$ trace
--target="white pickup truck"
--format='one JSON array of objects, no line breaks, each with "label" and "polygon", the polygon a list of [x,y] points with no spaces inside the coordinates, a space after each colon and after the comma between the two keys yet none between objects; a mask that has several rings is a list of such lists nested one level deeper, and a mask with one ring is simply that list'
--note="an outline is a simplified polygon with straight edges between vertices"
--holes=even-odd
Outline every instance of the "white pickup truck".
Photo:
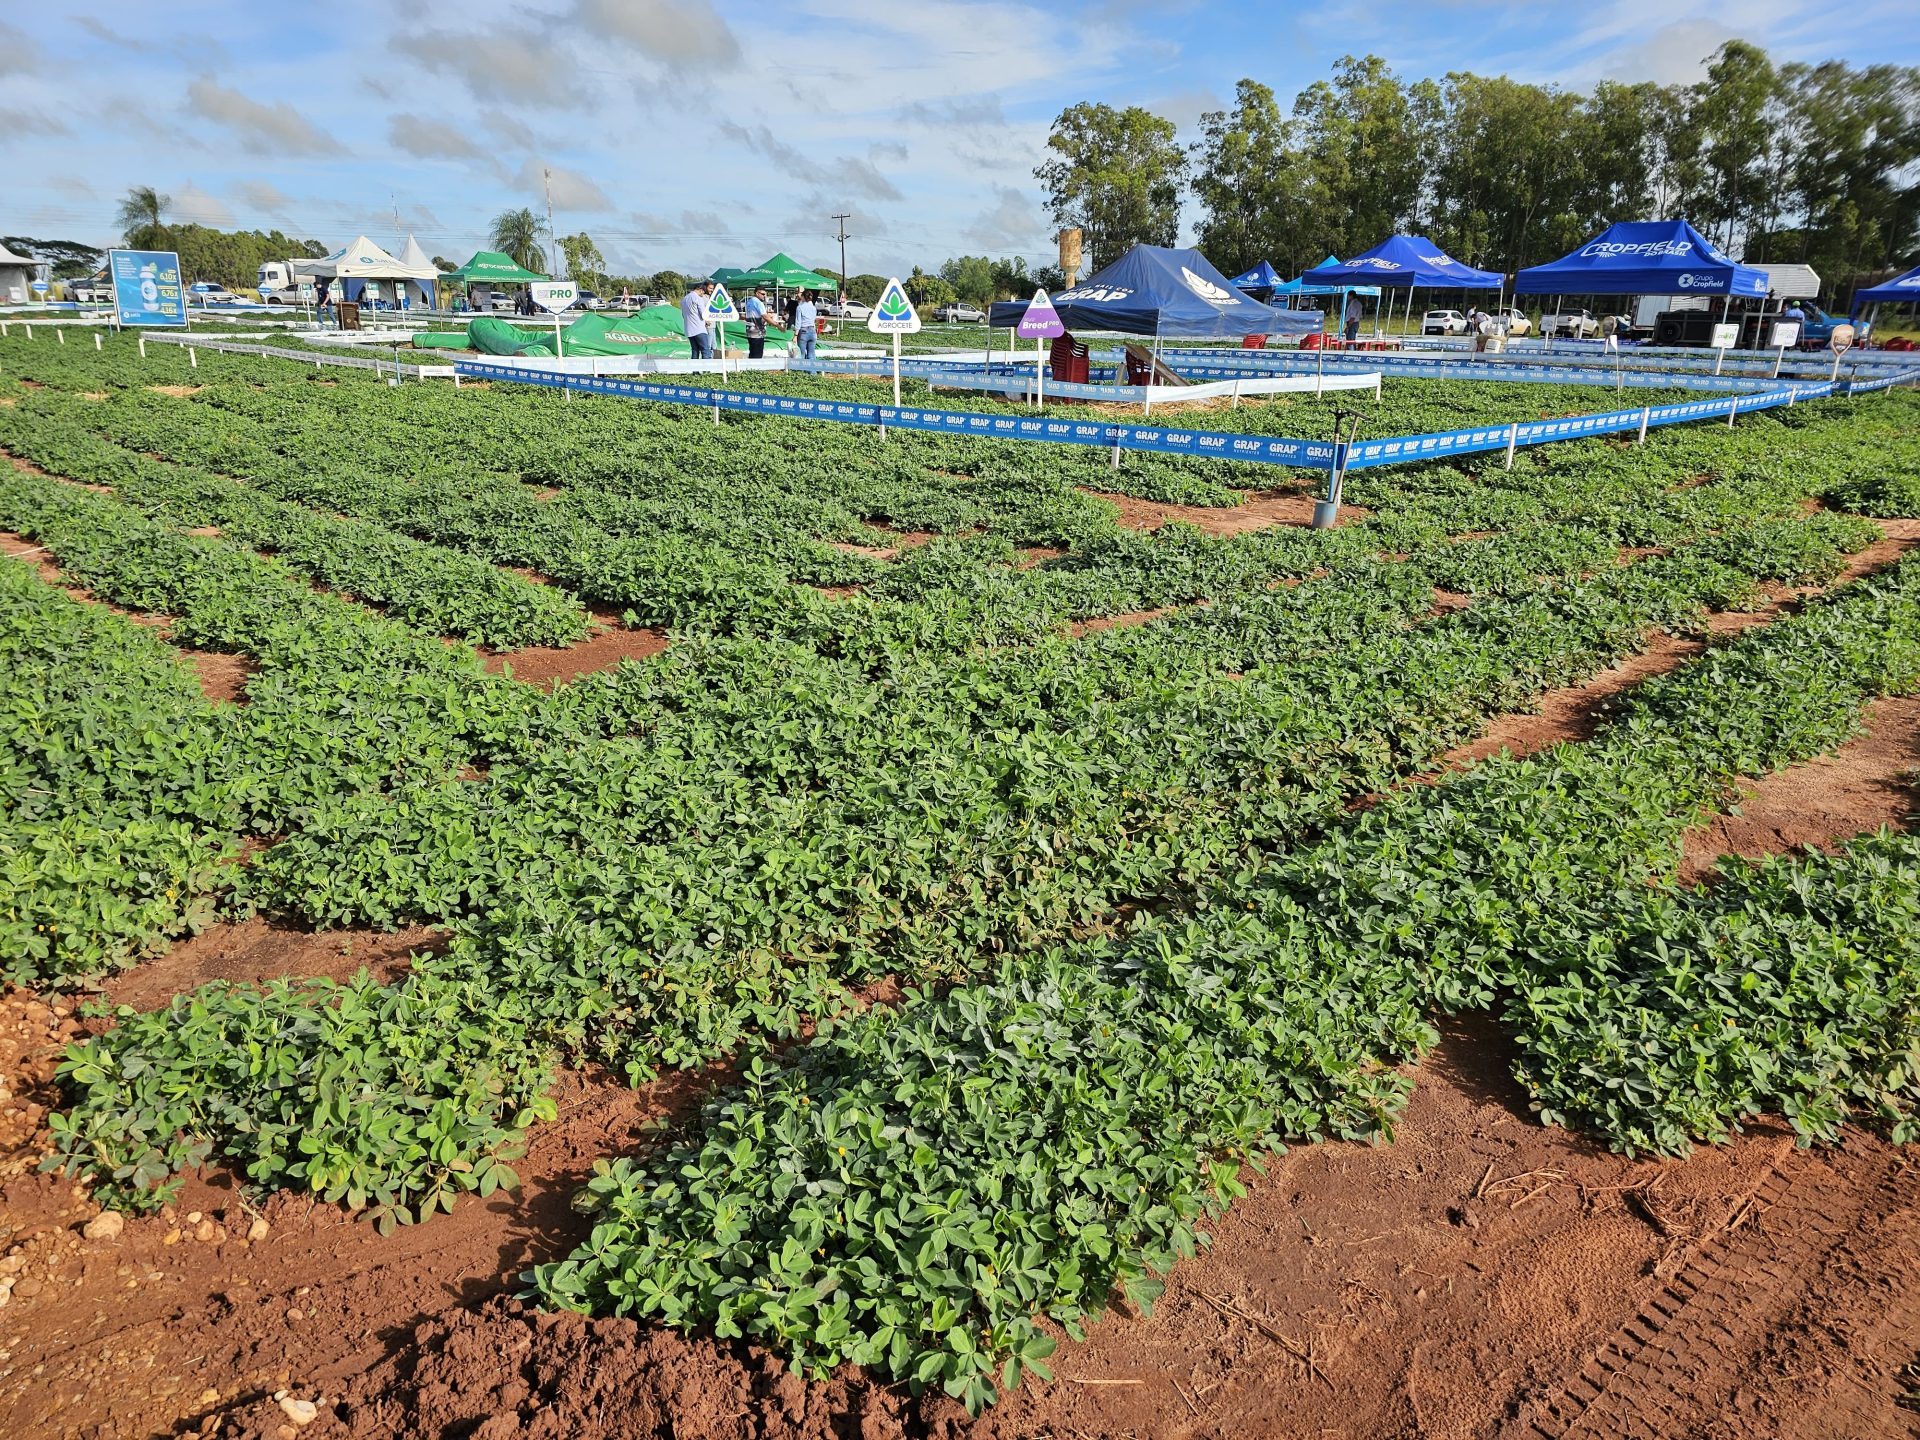
[{"label": "white pickup truck", "polygon": [[316,283],[311,267],[318,262],[304,260],[265,261],[257,270],[256,287],[263,303],[270,305],[298,306],[314,303]]}]

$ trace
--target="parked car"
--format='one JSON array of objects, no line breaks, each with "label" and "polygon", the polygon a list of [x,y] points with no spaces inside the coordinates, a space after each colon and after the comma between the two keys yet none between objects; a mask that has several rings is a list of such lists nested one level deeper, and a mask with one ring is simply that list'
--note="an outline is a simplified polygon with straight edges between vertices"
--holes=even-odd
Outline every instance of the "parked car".
[{"label": "parked car", "polygon": [[577,303],[580,308],[597,311],[606,308],[608,302],[598,294],[590,290],[582,289],[577,294]]},{"label": "parked car", "polygon": [[1512,306],[1491,313],[1495,320],[1504,326],[1506,335],[1510,337],[1524,336],[1531,332],[1532,326],[1529,317],[1522,311]]},{"label": "parked car", "polygon": [[1575,309],[1542,316],[1540,333],[1543,338],[1555,336],[1578,339],[1588,339],[1596,337],[1600,330],[1600,320],[1585,309]]},{"label": "parked car", "polygon": [[1425,311],[1422,322],[1421,335],[1464,335],[1469,333],[1469,324],[1463,312],[1450,309]]},{"label": "parked car", "polygon": [[217,282],[200,281],[193,284],[188,288],[192,303],[202,306],[236,305],[247,303],[247,298],[229,290]]},{"label": "parked car", "polygon": [[934,317],[936,321],[948,323],[983,323],[987,318],[985,312],[976,307],[962,303],[953,303],[937,308]]},{"label": "parked car", "polygon": [[849,300],[845,302],[826,302],[820,305],[820,313],[827,316],[844,319],[864,320],[870,318],[872,311],[871,307],[856,301]]}]

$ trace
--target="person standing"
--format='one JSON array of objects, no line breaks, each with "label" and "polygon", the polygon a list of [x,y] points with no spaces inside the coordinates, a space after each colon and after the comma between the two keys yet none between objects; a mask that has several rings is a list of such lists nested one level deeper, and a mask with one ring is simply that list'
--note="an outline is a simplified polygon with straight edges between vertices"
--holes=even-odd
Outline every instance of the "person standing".
[{"label": "person standing", "polygon": [[767,328],[768,309],[763,289],[757,288],[742,303],[741,312],[748,344],[748,359],[755,360],[763,358]]},{"label": "person standing", "polygon": [[1601,324],[1601,333],[1604,344],[1603,349],[1608,352],[1617,352],[1619,348],[1619,339],[1620,319],[1617,315],[1609,313],[1603,317]]},{"label": "person standing", "polygon": [[1351,345],[1357,342],[1363,309],[1360,299],[1356,294],[1348,293],[1344,314],[1346,342]]},{"label": "person standing", "polygon": [[799,357],[805,360],[814,360],[818,329],[818,313],[814,292],[809,290],[803,293],[794,311],[794,332]]},{"label": "person standing", "polygon": [[706,311],[714,283],[710,280],[702,280],[694,285],[683,298],[680,305],[684,334],[690,346],[690,358],[697,360],[713,358],[713,350],[709,332]]}]

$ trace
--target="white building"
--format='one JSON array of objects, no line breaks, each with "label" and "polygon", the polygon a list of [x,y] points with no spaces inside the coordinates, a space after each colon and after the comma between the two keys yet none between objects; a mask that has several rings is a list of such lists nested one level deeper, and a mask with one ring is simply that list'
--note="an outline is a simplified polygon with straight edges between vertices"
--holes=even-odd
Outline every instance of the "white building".
[{"label": "white building", "polygon": [[31,282],[48,280],[49,262],[15,254],[0,245],[0,303],[23,304],[38,298],[30,289]]}]

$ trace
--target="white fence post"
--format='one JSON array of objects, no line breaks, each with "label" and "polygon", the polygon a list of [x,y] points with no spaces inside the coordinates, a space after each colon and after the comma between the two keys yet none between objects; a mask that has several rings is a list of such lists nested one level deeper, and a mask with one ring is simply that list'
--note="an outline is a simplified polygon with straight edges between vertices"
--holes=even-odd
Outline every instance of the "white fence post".
[{"label": "white fence post", "polygon": [[1650,406],[1645,406],[1643,410],[1636,442],[1637,446],[1644,446],[1650,420]]},{"label": "white fence post", "polygon": [[1506,451],[1504,468],[1509,471],[1513,468],[1517,441],[1517,422],[1512,422],[1510,426]]}]

